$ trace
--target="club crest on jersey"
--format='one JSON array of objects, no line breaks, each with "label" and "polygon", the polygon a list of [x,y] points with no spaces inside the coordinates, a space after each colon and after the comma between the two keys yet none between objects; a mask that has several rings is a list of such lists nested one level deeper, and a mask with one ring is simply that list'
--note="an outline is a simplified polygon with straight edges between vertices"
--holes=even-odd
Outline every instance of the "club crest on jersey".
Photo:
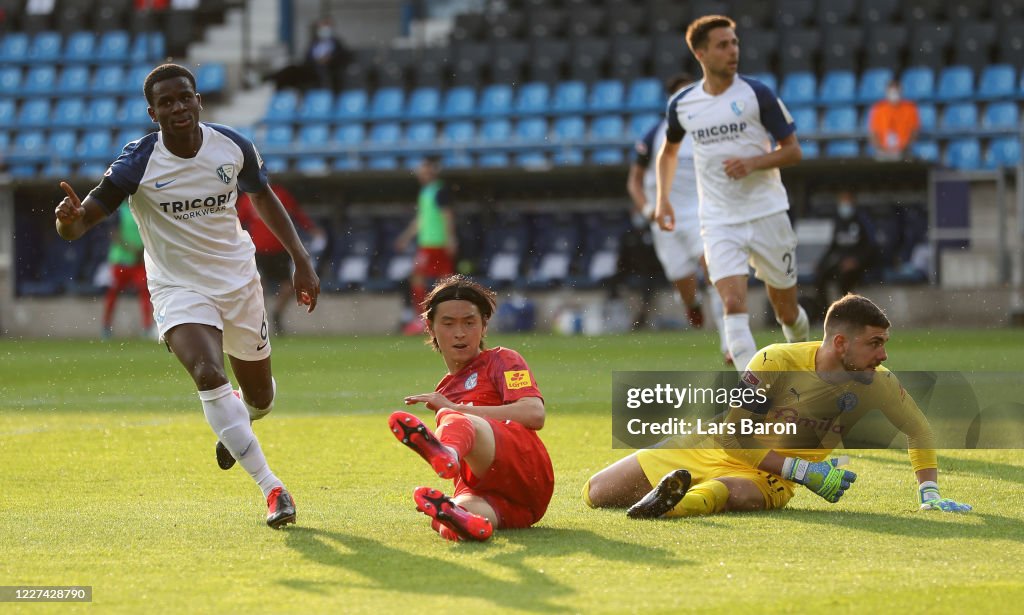
[{"label": "club crest on jersey", "polygon": [[506,385],[508,389],[512,390],[529,387],[533,385],[529,371],[523,370],[517,370],[515,371],[505,371],[504,376],[506,381]]},{"label": "club crest on jersey", "polygon": [[733,101],[731,104],[731,109],[737,116],[741,115],[745,107],[745,103],[742,101]]},{"label": "club crest on jersey", "polygon": [[217,174],[221,181],[226,184],[230,184],[230,183],[234,177],[235,171],[233,164],[225,164],[220,166],[217,170]]},{"label": "club crest on jersey", "polygon": [[846,392],[837,399],[837,408],[842,412],[847,412],[853,410],[857,405],[859,400],[856,394],[852,392]]},{"label": "club crest on jersey", "polygon": [[472,390],[477,386],[478,382],[478,374],[479,373],[475,372],[468,377],[467,377],[464,383],[464,390]]}]

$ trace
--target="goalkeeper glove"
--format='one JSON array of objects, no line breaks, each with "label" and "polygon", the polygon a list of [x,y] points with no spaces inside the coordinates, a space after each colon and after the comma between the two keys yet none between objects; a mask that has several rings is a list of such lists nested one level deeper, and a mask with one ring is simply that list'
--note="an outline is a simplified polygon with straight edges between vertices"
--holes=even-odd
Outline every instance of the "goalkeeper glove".
[{"label": "goalkeeper glove", "polygon": [[950,499],[941,497],[936,483],[932,481],[925,481],[919,485],[920,505],[919,510],[940,510],[946,512],[968,512],[972,510],[972,506],[960,503]]},{"label": "goalkeeper glove", "polygon": [[843,470],[838,467],[849,462],[849,456],[842,456],[830,460],[818,462],[811,462],[798,458],[788,458],[784,461],[782,471],[782,478],[796,482],[805,486],[826,500],[833,503],[837,502],[856,479],[856,474],[847,470]]}]

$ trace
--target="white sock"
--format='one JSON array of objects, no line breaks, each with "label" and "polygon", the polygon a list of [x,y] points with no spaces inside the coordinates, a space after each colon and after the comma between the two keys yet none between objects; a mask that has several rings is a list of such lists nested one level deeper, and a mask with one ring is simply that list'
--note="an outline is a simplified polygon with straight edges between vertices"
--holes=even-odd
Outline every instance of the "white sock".
[{"label": "white sock", "polygon": [[729,350],[733,356],[735,368],[739,371],[745,371],[751,359],[755,356],[757,349],[749,324],[749,315],[745,313],[729,314],[724,316],[724,328]]},{"label": "white sock", "polygon": [[198,392],[206,418],[214,432],[230,453],[258,484],[266,497],[274,487],[283,487],[283,483],[271,472],[250,424],[249,414],[244,403],[233,394],[232,387],[230,382],[216,389]]},{"label": "white sock", "polygon": [[243,397],[243,401],[245,404],[249,414],[250,422],[261,419],[267,415],[273,408],[276,397],[276,381],[272,376],[272,397],[269,405],[264,408],[258,408],[252,405]]},{"label": "white sock", "polygon": [[720,339],[720,350],[724,355],[729,349],[726,337],[724,322],[724,308],[719,294],[716,288],[712,285],[708,285],[706,290],[711,317]]},{"label": "white sock", "polygon": [[807,314],[802,306],[798,306],[798,316],[796,320],[791,326],[780,322],[786,340],[791,343],[798,342],[807,341],[809,334],[809,320]]}]

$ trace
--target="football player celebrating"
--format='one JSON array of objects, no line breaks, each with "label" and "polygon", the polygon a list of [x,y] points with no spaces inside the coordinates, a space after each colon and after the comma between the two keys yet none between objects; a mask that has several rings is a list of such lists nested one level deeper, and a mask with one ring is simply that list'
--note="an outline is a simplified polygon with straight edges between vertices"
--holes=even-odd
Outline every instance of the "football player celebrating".
[{"label": "football player celebrating", "polygon": [[[194,380],[207,422],[218,437],[217,457],[220,468],[229,469],[237,460],[259,486],[268,504],[267,524],[274,529],[295,521],[296,511],[291,495],[270,469],[250,424],[271,412],[277,387],[271,373],[269,332],[251,238],[239,225],[235,204],[239,191],[247,192],[258,213],[288,251],[295,266],[293,277],[296,301],[312,313],[320,290],[318,276],[281,202],[271,189],[263,161],[250,141],[228,126],[199,122],[201,100],[193,74],[181,65],[162,64],[147,75],[143,87],[150,117],[160,129],[128,144],[83,202],[66,182],[60,184],[67,194],[55,210],[57,231],[63,239],[75,240],[116,210],[126,197],[143,239],[145,267],[160,336]],[[227,376],[223,356],[226,352],[242,390],[236,394]]]},{"label": "football player celebrating", "polygon": [[426,460],[440,477],[454,480],[454,495],[450,498],[434,488],[420,487],[413,492],[417,509],[432,518],[432,528],[449,540],[486,540],[495,528],[527,528],[541,519],[553,494],[554,478],[550,458],[537,433],[545,423],[545,404],[536,380],[522,356],[513,350],[500,347],[485,349],[484,343],[488,322],[495,310],[495,293],[464,276],[454,275],[438,281],[423,303],[423,316],[432,347],[441,354],[448,372],[433,392],[411,395],[404,400],[407,405],[422,404],[436,413],[436,435],[415,415],[400,410],[389,417],[389,425],[395,437]]},{"label": "football player celebrating", "polygon": [[909,458],[918,483],[919,509],[967,513],[972,507],[940,496],[934,434],[926,418],[893,374],[880,364],[885,360],[890,323],[881,309],[865,297],[850,294],[832,304],[826,316],[824,341],[772,345],[760,350],[747,366],[740,384],[769,393],[763,401],[748,408],[732,408],[728,420],[734,423],[745,418],[763,424],[775,422],[802,426],[796,435],[759,436],[745,446],[732,437],[717,438],[711,447],[696,448],[696,443],[665,442],[663,446],[641,450],[599,472],[587,482],[582,495],[590,507],[629,507],[628,516],[635,518],[673,517],[784,508],[799,484],[835,504],[857,479],[854,473],[841,468],[844,458],[829,458],[829,454],[866,415],[880,412],[892,425],[907,436]]}]

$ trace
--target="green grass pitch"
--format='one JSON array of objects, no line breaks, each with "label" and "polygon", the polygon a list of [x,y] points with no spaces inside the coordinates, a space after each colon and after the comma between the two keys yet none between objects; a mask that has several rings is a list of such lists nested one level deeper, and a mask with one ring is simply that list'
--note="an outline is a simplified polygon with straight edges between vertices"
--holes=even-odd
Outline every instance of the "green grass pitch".
[{"label": "green grass pitch", "polygon": [[[616,370],[716,369],[719,364],[711,334],[670,333],[593,338],[494,335],[489,342],[518,349],[530,363],[546,397],[549,420],[542,434],[554,462],[557,485],[547,516],[531,530],[500,532],[486,544],[452,544],[439,539],[411,501],[416,485],[447,487],[421,460],[394,440],[384,421],[407,394],[430,391],[443,373],[443,361],[418,341],[391,337],[275,339],[273,362],[280,389],[275,411],[255,428],[272,467],[297,498],[299,524],[284,531],[268,530],[260,491],[239,468],[224,473],[215,466],[211,433],[186,373],[162,347],[147,342],[0,341],[0,585],[92,585],[94,604],[0,604],[0,612],[251,613],[288,611],[305,613],[530,611],[535,612],[1009,612],[1024,602],[1019,556],[1024,550],[1024,450],[944,451],[939,455],[943,493],[974,505],[977,512],[965,516],[916,512],[915,485],[905,452],[852,451],[858,482],[838,505],[830,505],[803,489],[784,511],[668,521],[630,522],[621,511],[590,511],[578,496],[588,476],[627,452],[610,448],[611,371]],[[897,329],[889,346],[890,368],[1020,371],[1024,363],[1024,331],[902,331]],[[763,332],[758,342],[767,343],[781,336]]]}]

